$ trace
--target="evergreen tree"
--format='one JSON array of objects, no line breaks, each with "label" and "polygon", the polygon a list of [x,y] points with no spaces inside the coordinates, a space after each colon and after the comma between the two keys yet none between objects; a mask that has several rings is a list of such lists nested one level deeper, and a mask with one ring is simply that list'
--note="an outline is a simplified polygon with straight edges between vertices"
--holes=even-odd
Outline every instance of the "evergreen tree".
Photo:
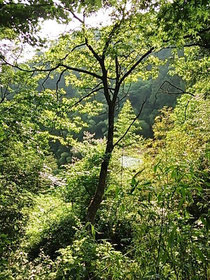
[{"label": "evergreen tree", "polygon": [[122,140],[119,145],[122,147],[127,147],[132,145],[136,143],[139,138],[138,133],[141,129],[139,120],[137,119],[130,101],[126,100],[118,116],[118,118],[115,127],[116,131],[115,134],[116,140],[122,136],[126,131],[131,123],[135,120],[134,124],[131,127],[125,136]]}]

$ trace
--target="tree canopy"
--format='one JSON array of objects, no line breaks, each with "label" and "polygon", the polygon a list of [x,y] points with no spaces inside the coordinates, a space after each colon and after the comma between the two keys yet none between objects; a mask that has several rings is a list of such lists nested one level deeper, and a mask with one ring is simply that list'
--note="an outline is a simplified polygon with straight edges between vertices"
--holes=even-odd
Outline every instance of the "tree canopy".
[{"label": "tree canopy", "polygon": [[[42,20],[50,18],[66,24],[73,20],[78,22],[78,27],[62,34],[29,61],[18,64],[18,60],[9,58],[6,49],[1,51],[0,78],[0,217],[2,225],[0,235],[0,278],[5,279],[170,279],[209,279],[207,256],[208,229],[209,121],[209,81],[208,77],[209,63],[209,5],[207,1],[162,0],[156,1],[60,1],[0,1],[0,25],[2,37],[15,41],[19,35],[24,41],[39,47],[41,40],[36,33]],[[104,11],[110,15],[106,22],[96,27],[88,23],[88,18]],[[153,133],[143,137],[141,131],[152,125],[154,118]],[[100,138],[96,136],[99,124],[102,128]],[[166,107],[168,100],[172,100],[173,108]],[[127,159],[128,165],[122,164]]]}]

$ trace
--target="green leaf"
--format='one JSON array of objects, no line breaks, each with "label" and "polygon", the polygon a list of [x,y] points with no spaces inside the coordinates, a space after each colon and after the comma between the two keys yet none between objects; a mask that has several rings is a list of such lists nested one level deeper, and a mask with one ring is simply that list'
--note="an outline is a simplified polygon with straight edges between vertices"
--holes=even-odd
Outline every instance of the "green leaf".
[{"label": "green leaf", "polygon": [[207,261],[206,257],[203,253],[198,247],[194,247],[194,249],[199,257],[201,261],[206,262]]},{"label": "green leaf", "polygon": [[95,235],[96,233],[94,225],[91,224],[91,233],[94,239],[95,239]]}]

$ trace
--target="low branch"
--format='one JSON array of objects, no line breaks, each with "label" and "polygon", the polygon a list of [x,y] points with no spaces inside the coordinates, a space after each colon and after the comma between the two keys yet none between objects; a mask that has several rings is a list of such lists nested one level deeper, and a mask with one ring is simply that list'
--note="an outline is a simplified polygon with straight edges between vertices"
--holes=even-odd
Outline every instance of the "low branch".
[{"label": "low branch", "polygon": [[132,126],[139,117],[141,114],[145,104],[147,100],[148,99],[145,99],[142,104],[140,110],[138,114],[133,120],[126,130],[124,134],[114,143],[113,147],[117,146],[122,139],[126,136]]}]

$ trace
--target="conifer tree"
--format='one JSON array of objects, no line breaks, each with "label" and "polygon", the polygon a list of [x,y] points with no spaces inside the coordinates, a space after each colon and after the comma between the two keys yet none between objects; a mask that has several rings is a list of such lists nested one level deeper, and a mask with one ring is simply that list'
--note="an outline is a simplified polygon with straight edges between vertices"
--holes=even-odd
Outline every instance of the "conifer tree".
[{"label": "conifer tree", "polygon": [[[125,132],[129,125],[136,117],[132,106],[130,101],[128,100],[126,100],[118,116],[118,119],[115,126],[116,131],[115,133],[115,137],[118,138],[122,136]],[[119,145],[122,147],[126,147],[130,146],[134,144],[139,140],[139,136],[137,134],[140,129],[141,129],[139,120],[136,120],[134,124],[132,125],[130,129],[122,140]]]}]

